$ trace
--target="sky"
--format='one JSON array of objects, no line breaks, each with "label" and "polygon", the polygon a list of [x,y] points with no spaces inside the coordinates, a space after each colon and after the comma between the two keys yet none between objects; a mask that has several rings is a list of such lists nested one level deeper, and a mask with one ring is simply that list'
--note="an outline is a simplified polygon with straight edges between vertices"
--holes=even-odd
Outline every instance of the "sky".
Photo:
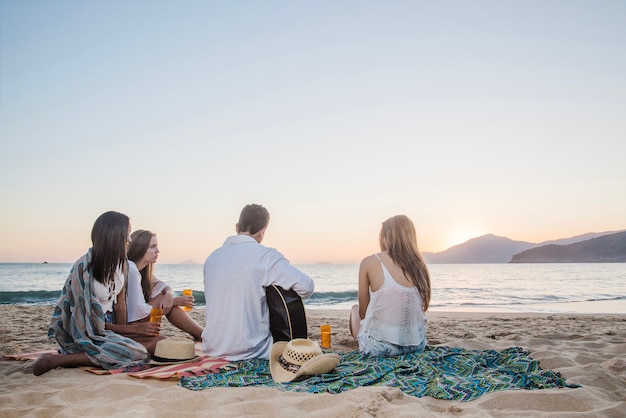
[{"label": "sky", "polygon": [[256,202],[267,207],[272,218],[263,243],[282,252],[293,263],[353,263],[378,250],[380,223],[392,216],[405,213],[415,224],[420,250],[437,252],[486,233],[534,243],[588,233],[626,229],[626,1],[497,1],[348,1],[0,0],[0,262],[75,262],[89,247],[92,224],[103,211],[115,210],[129,215],[133,229],[148,229],[158,234],[162,263],[201,262],[232,233],[243,205]]}]

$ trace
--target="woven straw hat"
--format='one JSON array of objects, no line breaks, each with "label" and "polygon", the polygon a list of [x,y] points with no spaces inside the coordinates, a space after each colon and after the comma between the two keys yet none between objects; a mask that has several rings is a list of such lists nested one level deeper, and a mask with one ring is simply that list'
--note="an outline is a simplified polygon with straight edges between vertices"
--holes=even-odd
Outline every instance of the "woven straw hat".
[{"label": "woven straw hat", "polygon": [[338,354],[331,353],[323,354],[317,342],[306,339],[294,339],[288,342],[283,341],[277,342],[273,345],[270,355],[270,370],[272,377],[275,382],[290,382],[301,376],[327,373],[334,369],[340,362],[341,358]]},{"label": "woven straw hat", "polygon": [[193,341],[186,338],[176,337],[172,337],[157,341],[154,354],[150,363],[150,364],[159,365],[181,363],[196,361],[199,357],[195,355],[195,346]]}]

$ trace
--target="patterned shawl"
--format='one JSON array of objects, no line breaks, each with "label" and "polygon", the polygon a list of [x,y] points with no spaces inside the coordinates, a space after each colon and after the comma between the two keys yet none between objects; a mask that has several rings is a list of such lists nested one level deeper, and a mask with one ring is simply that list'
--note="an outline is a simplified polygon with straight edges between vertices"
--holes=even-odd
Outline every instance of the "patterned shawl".
[{"label": "patterned shawl", "polygon": [[75,263],[66,281],[53,313],[48,332],[48,338],[55,338],[64,353],[85,353],[92,363],[106,369],[114,369],[144,364],[149,356],[145,347],[138,342],[109,330],[105,330],[105,323],[103,309],[92,290],[93,278],[88,268],[91,261],[92,253],[91,249]]}]

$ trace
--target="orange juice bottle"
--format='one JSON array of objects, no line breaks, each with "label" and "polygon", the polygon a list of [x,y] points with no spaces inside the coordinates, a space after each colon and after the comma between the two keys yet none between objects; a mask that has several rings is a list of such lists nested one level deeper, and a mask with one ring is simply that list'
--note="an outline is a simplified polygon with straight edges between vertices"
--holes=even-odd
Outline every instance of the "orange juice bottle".
[{"label": "orange juice bottle", "polygon": [[[184,289],[182,292],[183,296],[193,296],[193,290],[191,289]],[[186,306],[182,306],[182,309],[187,312],[189,312],[193,309],[190,307]]]},{"label": "orange juice bottle", "polygon": [[331,328],[330,324],[322,324],[321,326],[320,324],[321,340],[321,348],[330,348],[331,346]]},{"label": "orange juice bottle", "polygon": [[163,313],[163,309],[159,308],[154,308],[154,306],[151,310],[150,317],[150,322],[161,322],[162,315]]}]

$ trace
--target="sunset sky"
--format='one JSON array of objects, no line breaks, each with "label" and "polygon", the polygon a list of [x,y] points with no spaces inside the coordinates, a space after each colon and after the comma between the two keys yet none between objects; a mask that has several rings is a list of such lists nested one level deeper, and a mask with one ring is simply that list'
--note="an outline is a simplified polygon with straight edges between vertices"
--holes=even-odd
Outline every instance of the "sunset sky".
[{"label": "sunset sky", "polygon": [[355,262],[377,250],[380,223],[395,214],[406,214],[415,222],[420,250],[438,251],[487,233],[533,242],[626,228],[626,1],[195,1],[187,0],[0,1],[0,262],[73,262],[89,248],[92,222],[104,211],[117,210],[130,216],[133,229],[150,229],[158,234],[163,264],[190,259],[201,262],[232,233],[242,206],[258,202],[270,210],[271,222],[263,244],[277,248],[294,263]]}]

